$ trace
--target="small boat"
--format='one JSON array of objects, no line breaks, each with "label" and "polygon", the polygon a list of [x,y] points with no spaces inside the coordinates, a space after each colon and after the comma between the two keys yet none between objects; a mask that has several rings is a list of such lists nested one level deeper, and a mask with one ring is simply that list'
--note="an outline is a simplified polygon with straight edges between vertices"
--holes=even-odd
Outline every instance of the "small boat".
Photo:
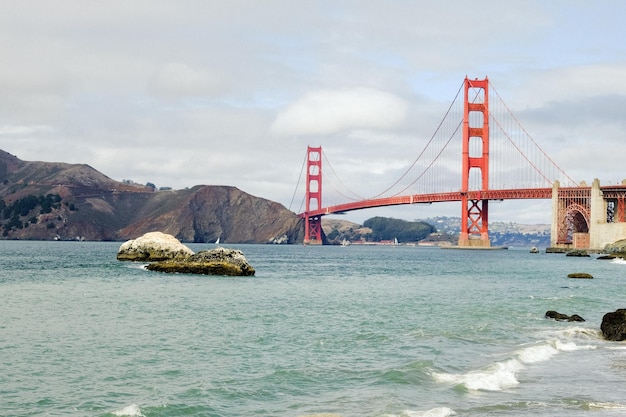
[{"label": "small boat", "polygon": [[218,245],[220,242],[220,237],[218,237],[215,242],[215,245]]},{"label": "small boat", "polygon": [[341,246],[343,247],[348,246],[352,243],[350,241],[344,238],[342,242],[341,241]]}]

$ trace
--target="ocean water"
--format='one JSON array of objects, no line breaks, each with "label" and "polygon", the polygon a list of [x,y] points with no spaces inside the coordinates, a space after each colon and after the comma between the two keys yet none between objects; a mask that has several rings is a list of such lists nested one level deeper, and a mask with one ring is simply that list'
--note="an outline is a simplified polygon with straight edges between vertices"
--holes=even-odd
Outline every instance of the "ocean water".
[{"label": "ocean water", "polygon": [[[0,248],[0,416],[219,416],[223,417],[266,416],[288,417],[328,414],[346,417],[543,416],[626,416],[626,343],[603,341],[599,329],[603,314],[626,306],[626,264],[587,258],[570,258],[557,254],[530,254],[527,249],[499,251],[464,251],[414,247],[222,245],[241,249],[256,270],[256,277],[219,277],[163,274],[144,270],[142,265],[116,261],[115,256],[120,243],[1,241]],[[582,315],[586,322],[558,322],[544,318],[546,310]],[[567,279],[569,272],[590,272],[595,279]],[[196,251],[211,245],[188,245]]]}]

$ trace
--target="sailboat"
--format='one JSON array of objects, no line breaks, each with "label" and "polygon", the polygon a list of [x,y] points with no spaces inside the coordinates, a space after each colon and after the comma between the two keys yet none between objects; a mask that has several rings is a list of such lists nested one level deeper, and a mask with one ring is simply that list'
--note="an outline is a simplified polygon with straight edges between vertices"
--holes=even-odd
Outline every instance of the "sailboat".
[{"label": "sailboat", "polygon": [[399,244],[398,240],[399,239],[395,238],[394,237],[393,246],[398,246]]},{"label": "sailboat", "polygon": [[219,245],[220,241],[220,238],[219,235],[215,242],[215,245]]}]

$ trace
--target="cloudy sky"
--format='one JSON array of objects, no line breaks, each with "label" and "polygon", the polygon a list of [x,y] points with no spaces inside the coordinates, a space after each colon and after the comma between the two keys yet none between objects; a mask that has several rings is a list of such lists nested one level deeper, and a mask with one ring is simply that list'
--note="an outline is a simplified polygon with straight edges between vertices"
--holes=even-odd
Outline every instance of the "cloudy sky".
[{"label": "cloudy sky", "polygon": [[[413,161],[433,132],[466,76],[489,79],[527,131],[573,179],[611,184],[626,178],[623,160],[626,155],[626,2],[620,0],[402,1],[272,1],[208,0],[60,1],[0,0],[0,55],[0,148],[25,160],[86,163],[115,179],[182,188],[199,184],[230,185],[300,211],[304,188],[295,192],[307,145],[321,146],[346,186],[380,192],[394,180],[393,175]],[[530,223],[549,222],[549,202],[507,202],[490,208],[490,219]],[[437,215],[460,215],[458,203],[419,207],[399,207],[355,212],[345,218],[359,222],[376,215],[413,219]]]}]

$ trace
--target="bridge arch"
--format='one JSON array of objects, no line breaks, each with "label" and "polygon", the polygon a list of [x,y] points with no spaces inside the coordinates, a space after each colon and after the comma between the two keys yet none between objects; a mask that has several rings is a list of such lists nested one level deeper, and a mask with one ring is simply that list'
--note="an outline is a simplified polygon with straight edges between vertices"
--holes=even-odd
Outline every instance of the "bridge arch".
[{"label": "bridge arch", "polygon": [[561,226],[559,232],[559,236],[558,243],[565,243],[567,244],[574,243],[576,248],[575,236],[581,234],[588,235],[590,228],[590,212],[589,207],[578,203],[570,203],[565,209],[564,214],[561,220]]},{"label": "bridge arch", "polygon": [[589,209],[579,204],[571,204],[567,209],[566,220],[568,224],[568,228],[572,229],[572,233],[589,233],[590,223],[590,216]]}]

